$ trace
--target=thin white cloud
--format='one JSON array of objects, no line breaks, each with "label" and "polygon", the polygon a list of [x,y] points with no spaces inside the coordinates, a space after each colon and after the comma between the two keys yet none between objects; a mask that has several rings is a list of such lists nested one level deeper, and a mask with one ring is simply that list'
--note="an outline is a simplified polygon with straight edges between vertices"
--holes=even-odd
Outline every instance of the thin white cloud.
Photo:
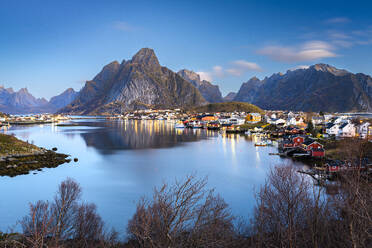
[{"label": "thin white cloud", "polygon": [[217,65],[212,68],[212,70],[208,71],[201,71],[197,72],[202,80],[206,80],[207,81],[212,82],[214,78],[222,78],[227,74],[238,77],[243,75],[245,72],[250,71],[262,71],[262,69],[258,64],[251,62],[250,62],[243,60],[237,60],[232,62],[231,63],[231,67],[227,69],[225,69],[221,66]]},{"label": "thin white cloud", "polygon": [[220,78],[224,77],[225,72],[222,66],[217,65],[213,67],[211,71],[201,71],[197,72],[202,80],[206,80],[207,81],[212,82],[215,77]]},{"label": "thin white cloud", "polygon": [[338,56],[332,51],[335,48],[330,44],[326,42],[322,41],[310,41],[298,46],[267,46],[259,50],[258,49],[258,53],[266,56],[276,61],[288,62],[292,62],[311,61],[324,58],[334,57]]},{"label": "thin white cloud", "polygon": [[326,20],[325,23],[332,24],[340,24],[352,22],[351,21],[349,18],[345,17],[334,17],[336,18],[331,18]]},{"label": "thin white cloud", "polygon": [[213,78],[210,72],[208,72],[200,71],[195,73],[199,74],[201,80],[205,80],[210,82],[214,79]]},{"label": "thin white cloud", "polygon": [[341,40],[333,40],[332,43],[337,46],[345,48],[348,48],[353,46],[353,42],[349,41]]},{"label": "thin white cloud", "polygon": [[248,71],[262,71],[262,69],[258,64],[251,62],[250,62],[243,60],[238,60],[231,63],[235,64],[234,65],[243,70]]},{"label": "thin white cloud", "polygon": [[214,73],[217,77],[221,77],[220,78],[224,76],[224,74],[223,67],[221,66],[217,66],[219,65],[213,67],[213,75]]},{"label": "thin white cloud", "polygon": [[293,71],[300,69],[307,69],[311,66],[307,65],[299,65],[297,66],[288,70]]},{"label": "thin white cloud", "polygon": [[329,38],[334,39],[351,39],[351,36],[342,32],[334,30],[329,30],[328,33]]},{"label": "thin white cloud", "polygon": [[244,73],[242,71],[235,68],[231,68],[226,70],[228,74],[229,73],[231,75],[236,76],[240,76]]},{"label": "thin white cloud", "polygon": [[114,21],[113,27],[118,30],[122,31],[131,32],[129,31],[134,31],[136,28],[128,23],[126,22],[120,21],[116,21],[115,23]]}]

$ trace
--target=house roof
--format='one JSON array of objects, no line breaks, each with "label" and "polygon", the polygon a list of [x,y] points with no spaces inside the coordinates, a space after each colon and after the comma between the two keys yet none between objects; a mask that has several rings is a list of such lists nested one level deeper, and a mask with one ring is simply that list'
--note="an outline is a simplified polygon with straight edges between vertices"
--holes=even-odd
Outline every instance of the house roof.
[{"label": "house roof", "polygon": [[342,129],[348,125],[350,123],[345,123],[341,124],[342,125],[338,128]]},{"label": "house roof", "polygon": [[331,123],[327,123],[326,125],[326,129],[329,129],[336,125],[337,124]]},{"label": "house roof", "polygon": [[307,139],[302,143],[307,146],[317,141],[314,140],[309,138]]}]

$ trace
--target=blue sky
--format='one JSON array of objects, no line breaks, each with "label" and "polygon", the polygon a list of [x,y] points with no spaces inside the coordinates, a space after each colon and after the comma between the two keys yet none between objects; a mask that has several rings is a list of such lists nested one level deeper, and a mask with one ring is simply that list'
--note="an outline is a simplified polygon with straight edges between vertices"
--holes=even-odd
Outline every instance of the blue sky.
[{"label": "blue sky", "polygon": [[353,71],[372,75],[372,21],[371,14],[372,4],[367,1],[200,1],[115,1],[111,0],[101,1],[57,1],[15,0],[1,2],[0,13],[0,84],[17,90],[22,87],[27,87],[31,93],[38,97],[50,98],[69,87],[79,90],[86,80],[92,79],[104,65],[114,60],[130,59],[141,47],[149,47],[154,49],[161,64],[175,71],[185,68],[199,72],[204,77],[219,85],[223,94],[238,90],[242,82],[254,76],[262,78],[277,72],[284,72],[290,69],[322,62]]}]

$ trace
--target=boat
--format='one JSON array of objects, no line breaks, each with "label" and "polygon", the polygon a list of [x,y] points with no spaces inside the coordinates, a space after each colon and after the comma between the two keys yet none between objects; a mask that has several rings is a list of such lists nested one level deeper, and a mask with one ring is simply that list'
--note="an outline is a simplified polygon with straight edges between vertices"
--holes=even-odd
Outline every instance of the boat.
[{"label": "boat", "polygon": [[189,121],[186,125],[187,128],[203,128],[203,126],[200,122],[196,121],[191,121],[190,123]]},{"label": "boat", "polygon": [[229,126],[227,126],[225,132],[229,134],[244,134],[245,132],[245,130],[244,129],[240,129],[240,127],[239,126],[231,125]]},{"label": "boat", "polygon": [[268,145],[267,142],[263,141],[259,142],[257,142],[256,141],[255,146],[262,146],[263,147]]},{"label": "boat", "polygon": [[221,128],[221,126],[219,122],[211,122],[207,124],[207,129],[210,130],[220,130]]},{"label": "boat", "polygon": [[175,124],[175,128],[185,128],[185,125],[181,122],[179,122]]}]

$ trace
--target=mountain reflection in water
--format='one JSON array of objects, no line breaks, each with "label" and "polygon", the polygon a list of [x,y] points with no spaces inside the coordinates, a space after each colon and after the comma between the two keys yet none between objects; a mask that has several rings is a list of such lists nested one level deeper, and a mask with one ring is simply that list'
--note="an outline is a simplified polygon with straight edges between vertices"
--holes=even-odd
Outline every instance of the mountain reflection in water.
[{"label": "mountain reflection in water", "polygon": [[138,121],[134,120],[132,121],[117,121],[99,122],[83,123],[87,126],[103,127],[93,132],[81,132],[80,134],[88,146],[93,147],[104,153],[111,153],[116,150],[135,149],[164,148],[168,148],[181,145],[185,142],[191,142],[196,141],[210,137],[217,137],[219,132],[197,129],[177,129],[171,124],[164,121]]}]

